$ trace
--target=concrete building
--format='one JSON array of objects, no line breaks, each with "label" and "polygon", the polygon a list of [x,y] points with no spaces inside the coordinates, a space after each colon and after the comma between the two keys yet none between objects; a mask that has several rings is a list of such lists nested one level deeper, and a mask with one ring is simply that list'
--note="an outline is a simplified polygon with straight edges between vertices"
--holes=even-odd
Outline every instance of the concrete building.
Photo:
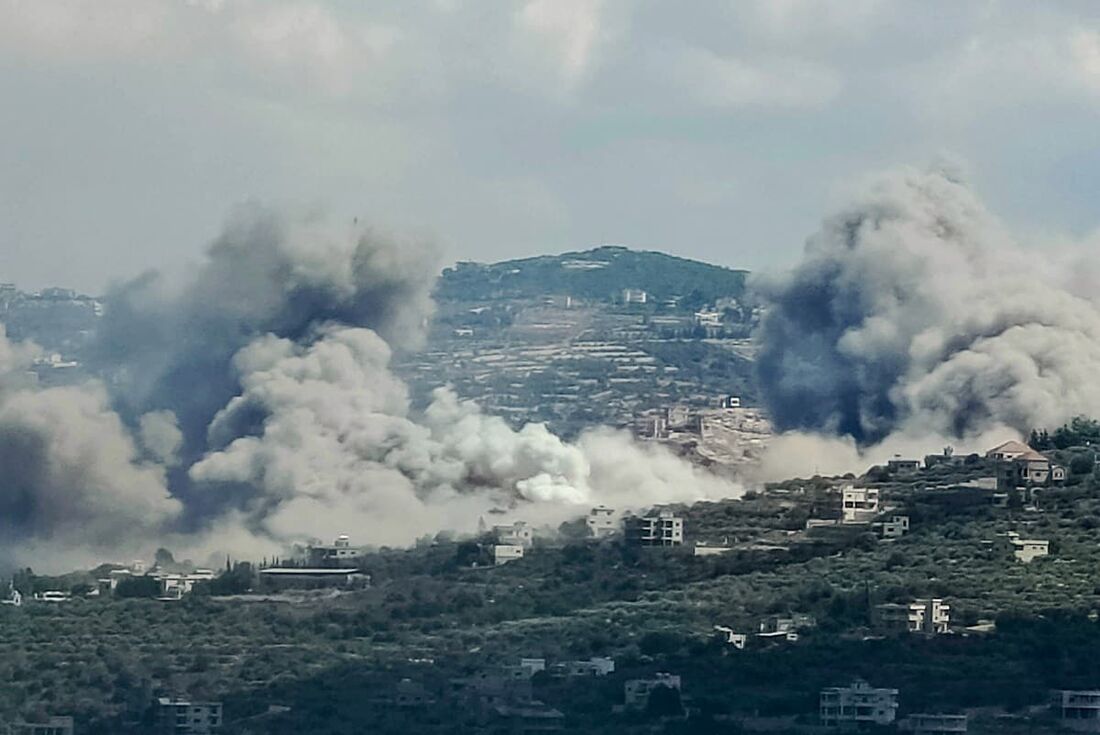
[{"label": "concrete building", "polygon": [[519,546],[525,548],[530,548],[533,544],[533,531],[527,523],[522,521],[517,521],[512,524],[504,525],[496,525],[493,529],[493,534],[498,544],[510,546]]},{"label": "concrete building", "polygon": [[157,732],[161,735],[204,735],[220,732],[222,724],[222,704],[218,702],[192,702],[187,700],[162,697],[157,700],[156,709]]},{"label": "concrete building", "polygon": [[1061,724],[1069,729],[1085,732],[1100,732],[1100,690],[1059,690],[1054,693],[1054,703],[1055,713]]},{"label": "concrete building", "polygon": [[966,733],[968,729],[968,719],[967,715],[943,714],[933,714],[915,713],[908,716],[898,723],[898,729],[905,732],[909,732],[915,735],[932,735],[940,733]]},{"label": "concrete building", "polygon": [[683,519],[677,516],[671,511],[663,510],[656,515],[642,516],[629,516],[624,521],[624,533],[626,542],[644,546],[675,546],[682,545],[684,541],[684,530]]},{"label": "concrete building", "polygon": [[865,681],[857,678],[849,687],[831,687],[822,690],[820,694],[820,722],[827,726],[845,728],[856,728],[877,725],[882,726],[889,725],[895,722],[898,705],[898,689],[873,688]]},{"label": "concrete building", "polygon": [[879,490],[875,488],[858,488],[850,485],[842,488],[842,522],[846,524],[859,524],[870,523],[879,512],[880,505]]},{"label": "concrete building", "polygon": [[738,633],[729,627],[716,625],[714,629],[720,637],[723,642],[739,650],[744,650],[747,644],[748,637],[746,634]]},{"label": "concrete building", "polygon": [[648,295],[646,291],[641,289],[625,288],[621,292],[621,299],[624,304],[645,304],[648,300]]},{"label": "concrete building", "polygon": [[986,452],[986,458],[998,461],[1012,461],[1021,456],[1033,451],[1029,446],[1021,442],[1015,440],[1011,440],[995,447]]},{"label": "concrete building", "polygon": [[192,592],[195,584],[202,582],[212,581],[217,575],[213,570],[197,569],[193,573],[183,574],[160,573],[152,575],[157,581],[160,586],[160,599],[178,600]]},{"label": "concrete building", "polygon": [[812,615],[798,613],[788,616],[770,616],[760,621],[758,635],[765,636],[783,634],[796,633],[801,630],[808,629],[816,627],[816,620]]},{"label": "concrete building", "polygon": [[[6,732],[10,735],[74,735],[74,718],[70,716],[52,716],[41,722],[17,721],[9,726]],[[2,725],[0,725],[0,731],[2,731]]]},{"label": "concrete building", "polygon": [[1049,541],[1036,539],[1022,539],[1016,534],[1010,534],[1010,543],[1012,546],[1014,558],[1024,563],[1029,563],[1035,559],[1048,556],[1049,552]]},{"label": "concrete building", "polygon": [[877,628],[884,632],[895,633],[922,633],[931,635],[944,633],[948,631],[950,620],[950,606],[938,598],[917,599],[907,604],[896,604],[890,603],[874,606],[874,621]]},{"label": "concrete building", "polygon": [[364,555],[365,549],[351,545],[349,535],[340,535],[334,541],[332,545],[309,545],[306,550],[306,564],[311,567],[352,567],[356,566],[358,558]]},{"label": "concrete building", "polygon": [[916,472],[920,469],[921,461],[914,459],[910,459],[894,458],[887,461],[887,467],[890,472],[896,474],[904,474]]},{"label": "concrete building", "polygon": [[910,531],[910,520],[908,516],[898,515],[880,523],[875,524],[879,531],[882,538],[900,538]]},{"label": "concrete building", "polygon": [[665,673],[656,673],[652,679],[635,679],[626,681],[624,685],[624,703],[625,709],[633,711],[644,711],[648,705],[650,694],[659,687],[664,687],[681,691],[681,676]]},{"label": "concrete building", "polygon": [[495,544],[492,549],[494,565],[499,566],[515,560],[523,558],[525,550],[523,546],[519,545]]},{"label": "concrete building", "polygon": [[558,710],[539,702],[533,702],[526,705],[496,705],[491,710],[488,725],[488,731],[510,735],[536,735],[540,733],[559,732],[563,730],[564,714]]},{"label": "concrete building", "polygon": [[586,526],[590,537],[597,538],[604,538],[616,534],[619,529],[619,524],[614,510],[601,505],[591,509],[586,519]]}]

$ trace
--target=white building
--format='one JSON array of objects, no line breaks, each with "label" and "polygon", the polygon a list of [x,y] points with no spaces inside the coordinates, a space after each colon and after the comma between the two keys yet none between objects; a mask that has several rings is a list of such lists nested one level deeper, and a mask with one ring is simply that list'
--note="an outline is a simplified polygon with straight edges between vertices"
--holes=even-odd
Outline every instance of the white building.
[{"label": "white building", "polygon": [[898,689],[873,688],[865,681],[856,679],[849,687],[831,687],[822,690],[820,694],[820,719],[823,725],[841,727],[858,727],[870,725],[889,725],[895,721],[898,707]]},{"label": "white building", "polygon": [[334,541],[332,545],[325,545],[319,544],[307,546],[306,561],[309,566],[318,567],[345,567],[354,566],[358,558],[364,555],[365,551],[363,548],[351,545],[349,535],[340,535]]},{"label": "white building", "polygon": [[499,566],[518,559],[522,559],[525,551],[523,546],[517,545],[497,544],[492,547],[494,565]]},{"label": "white building", "polygon": [[857,524],[870,523],[879,512],[880,505],[879,490],[875,488],[858,488],[850,485],[842,488],[842,522],[846,524]]},{"label": "white building", "polygon": [[684,531],[683,518],[676,516],[672,511],[660,511],[657,515],[643,516],[629,516],[624,521],[624,534],[628,542],[646,546],[673,546],[682,545],[684,540]]},{"label": "white building", "polygon": [[644,304],[648,302],[648,295],[646,291],[641,289],[625,288],[621,292],[621,299],[624,304],[633,304],[631,303]]},{"label": "white building", "polygon": [[1023,539],[1014,534],[1010,534],[1010,542],[1013,548],[1013,553],[1016,559],[1024,563],[1029,563],[1037,558],[1048,556],[1049,552],[1049,541],[1045,540],[1031,539]]},{"label": "white building", "polygon": [[204,735],[220,732],[222,723],[222,704],[218,702],[194,702],[166,697],[162,697],[157,700],[156,713],[158,732],[173,735]]},{"label": "white building", "polygon": [[15,588],[13,583],[9,584],[9,589],[5,597],[0,598],[0,605],[5,605],[17,607],[22,606],[22,594]]},{"label": "white building", "polygon": [[1100,732],[1100,690],[1060,690],[1055,693],[1055,704],[1056,714],[1062,725],[1070,729],[1087,732]]},{"label": "white building", "polygon": [[651,679],[635,679],[626,681],[624,685],[625,709],[639,711],[646,709],[650,695],[657,688],[664,687],[681,691],[681,680],[680,676],[666,673],[658,673]]},{"label": "white building", "polygon": [[494,526],[493,531],[494,536],[498,544],[510,546],[519,546],[525,548],[530,548],[533,544],[533,531],[524,521],[518,521],[509,525],[498,525]]},{"label": "white building", "polygon": [[714,629],[721,637],[724,642],[740,650],[744,650],[746,646],[748,638],[746,634],[737,633],[732,629],[726,626],[715,625]]},{"label": "white building", "polygon": [[614,510],[601,505],[591,509],[586,519],[586,524],[589,536],[596,538],[604,538],[613,535],[619,531],[619,524]]},{"label": "white building", "polygon": [[893,632],[905,632],[935,634],[947,633],[950,621],[950,606],[938,598],[915,599],[907,604],[884,604],[875,606],[875,615],[876,623],[880,629]]},{"label": "white building", "polygon": [[704,309],[694,313],[694,324],[697,326],[713,328],[720,328],[722,325],[722,312],[714,310],[708,310]]},{"label": "white building", "polygon": [[177,600],[192,592],[195,583],[213,581],[216,577],[215,571],[204,569],[197,569],[193,572],[188,574],[167,574],[163,573],[154,575],[160,586],[160,595],[162,599],[173,599]]},{"label": "white building", "polygon": [[898,723],[898,730],[914,733],[914,735],[932,735],[938,733],[966,733],[968,729],[968,719],[966,715],[944,714],[934,714],[916,713],[908,716]]}]

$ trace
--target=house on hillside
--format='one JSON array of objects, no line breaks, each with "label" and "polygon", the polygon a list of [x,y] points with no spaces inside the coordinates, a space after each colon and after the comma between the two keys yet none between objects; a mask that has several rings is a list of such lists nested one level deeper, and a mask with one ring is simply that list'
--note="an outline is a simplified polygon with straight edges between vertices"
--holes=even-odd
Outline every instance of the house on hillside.
[{"label": "house on hillside", "polygon": [[823,725],[842,728],[861,728],[877,726],[888,726],[895,722],[898,705],[898,689],[874,688],[864,680],[856,679],[849,687],[832,687],[821,690],[819,701],[819,710],[820,720]]},{"label": "house on hillside", "polygon": [[1019,441],[1014,440],[1010,440],[995,447],[986,452],[986,458],[998,461],[1012,461],[1023,455],[1033,451],[1029,446]]},{"label": "house on hillside", "polygon": [[1020,442],[1010,441],[988,451],[986,456],[997,461],[997,485],[999,491],[1004,492],[1020,487],[1040,487],[1065,482],[1067,469],[1052,462],[1048,457]]},{"label": "house on hillside", "polygon": [[629,516],[624,519],[624,535],[627,542],[632,544],[644,546],[678,546],[684,544],[684,523],[683,518],[676,516],[672,511],[664,510],[655,515],[641,516]]},{"label": "house on hillside", "polygon": [[493,529],[493,534],[497,543],[502,545],[515,546],[519,546],[525,548],[531,548],[533,544],[533,530],[525,521],[517,521],[507,525],[496,525]]},{"label": "house on hillside", "polygon": [[879,490],[875,488],[859,488],[849,485],[842,488],[842,523],[847,524],[859,524],[870,523],[879,512],[880,505]]},{"label": "house on hillside", "polygon": [[70,716],[51,716],[38,721],[17,721],[13,723],[5,730],[0,722],[0,732],[4,732],[10,735],[74,735],[74,718]]},{"label": "house on hillside", "polygon": [[950,607],[940,598],[930,598],[926,599],[917,599],[905,604],[886,603],[874,607],[874,621],[877,628],[883,632],[896,633],[922,633],[932,635],[946,633],[950,622]]},{"label": "house on hillside", "polygon": [[942,714],[912,713],[898,723],[898,730],[916,735],[931,735],[941,733],[966,733],[968,729],[968,716],[963,714]]},{"label": "house on hillside", "polygon": [[591,508],[586,520],[586,526],[590,537],[597,538],[605,538],[613,535],[617,533],[619,529],[615,510],[602,505]]},{"label": "house on hillside", "polygon": [[1053,703],[1055,714],[1061,725],[1069,729],[1084,732],[1100,732],[1100,690],[1059,690],[1054,693]]},{"label": "house on hillside", "polygon": [[887,467],[890,472],[894,474],[907,474],[919,471],[921,464],[919,460],[913,459],[905,459],[896,457],[887,461]]}]

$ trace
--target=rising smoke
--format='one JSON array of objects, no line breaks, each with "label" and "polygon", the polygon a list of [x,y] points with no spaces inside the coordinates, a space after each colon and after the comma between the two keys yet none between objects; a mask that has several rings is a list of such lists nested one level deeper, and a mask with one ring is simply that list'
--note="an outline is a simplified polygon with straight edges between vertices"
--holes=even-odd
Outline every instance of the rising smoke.
[{"label": "rising smoke", "polygon": [[35,350],[0,339],[0,465],[23,464],[12,482],[0,487],[0,517],[6,518],[0,563],[45,559],[102,559],[106,553],[125,559],[162,543],[200,559],[211,553],[275,554],[296,541],[348,532],[366,544],[404,544],[443,529],[474,530],[480,517],[492,509],[537,522],[557,524],[600,502],[623,508],[738,494],[738,488],[658,448],[640,448],[625,434],[602,430],[587,432],[574,444],[563,442],[540,424],[516,430],[442,388],[424,413],[412,412],[405,385],[388,369],[393,350],[418,345],[430,311],[436,259],[423,245],[395,242],[372,233],[335,230],[316,218],[295,218],[252,207],[237,213],[196,270],[178,282],[152,273],[112,290],[96,351],[96,366],[106,378],[75,387],[42,389],[17,384]]},{"label": "rising smoke", "polygon": [[758,381],[767,406],[778,429],[846,436],[862,447],[914,436],[964,441],[1000,428],[1022,433],[1035,426],[1053,427],[1081,413],[1100,415],[1100,385],[1093,378],[1100,370],[1100,311],[1081,279],[1089,270],[1066,265],[1096,260],[1084,254],[1023,249],[982,206],[958,176],[949,172],[904,170],[882,177],[856,204],[831,218],[807,243],[804,258],[788,275],[757,283],[767,311],[759,332]]}]

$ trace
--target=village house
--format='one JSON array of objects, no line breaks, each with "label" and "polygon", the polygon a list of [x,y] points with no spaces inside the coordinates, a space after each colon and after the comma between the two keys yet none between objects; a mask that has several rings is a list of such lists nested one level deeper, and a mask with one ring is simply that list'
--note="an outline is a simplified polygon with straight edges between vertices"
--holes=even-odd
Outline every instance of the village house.
[{"label": "village house", "polygon": [[880,507],[879,490],[875,488],[859,488],[850,485],[842,487],[842,523],[847,524],[863,524],[870,523],[878,513]]},{"label": "village house", "polygon": [[322,568],[302,567],[270,567],[259,570],[259,578],[261,585],[268,589],[312,589],[330,587],[338,587],[360,589],[370,587],[370,576],[355,569],[326,567]]},{"label": "village house", "polygon": [[591,509],[586,519],[586,526],[590,537],[597,538],[605,538],[613,535],[617,533],[619,529],[619,525],[616,518],[616,514],[614,510],[601,505]]},{"label": "village house", "polygon": [[1008,534],[1014,557],[1019,561],[1025,563],[1029,563],[1035,559],[1048,556],[1049,552],[1049,541],[1036,539],[1024,539],[1014,532]]},{"label": "village house", "polygon": [[3,598],[0,598],[0,605],[4,605],[18,607],[22,605],[22,595],[18,590],[14,588],[14,583],[9,583],[9,589]]},{"label": "village house", "polygon": [[655,674],[653,678],[647,679],[634,679],[626,681],[624,685],[624,708],[629,711],[644,711],[648,705],[650,694],[656,689],[663,687],[681,691],[681,680],[680,676],[662,672]]},{"label": "village house", "polygon": [[1018,487],[1046,486],[1064,482],[1066,478],[1066,469],[1060,465],[1054,464],[1047,457],[1028,446],[1017,441],[1010,441],[988,451],[986,457],[997,461],[997,489],[1003,492]]},{"label": "village house", "polygon": [[918,599],[906,604],[896,604],[890,603],[877,605],[874,609],[874,621],[877,628],[882,631],[893,633],[901,632],[922,633],[931,635],[944,633],[948,631],[950,620],[950,607],[937,597],[927,599]]},{"label": "village house", "polygon": [[493,534],[496,540],[497,544],[508,546],[519,546],[525,548],[531,548],[533,544],[533,530],[525,521],[517,521],[513,523],[505,525],[497,525],[493,527]]},{"label": "village house", "polygon": [[714,629],[717,633],[723,642],[740,650],[744,650],[746,646],[748,638],[746,634],[737,633],[732,629],[725,626],[715,625]]},{"label": "village house", "polygon": [[816,619],[810,615],[798,613],[789,616],[770,616],[760,621],[759,626],[758,637],[765,638],[783,638],[787,640],[794,641],[798,639],[798,631],[817,627]]},{"label": "village house", "polygon": [[896,457],[887,461],[887,469],[893,474],[904,474],[917,472],[920,468],[921,462],[915,459],[904,459]]},{"label": "village house", "polygon": [[207,735],[221,731],[222,719],[222,704],[218,702],[196,702],[168,697],[160,697],[156,704],[156,714],[157,732],[161,735]]},{"label": "village house", "polygon": [[900,515],[896,515],[887,520],[873,524],[875,528],[879,531],[880,536],[885,539],[903,537],[910,529],[910,520],[908,516]]},{"label": "village house", "polygon": [[894,723],[898,707],[898,689],[873,688],[865,681],[857,678],[850,686],[824,688],[820,694],[820,720],[823,725],[841,728],[858,728],[877,725],[884,726]]},{"label": "village house", "polygon": [[496,733],[505,733],[509,735],[537,735],[538,733],[559,732],[563,730],[564,713],[541,702],[533,702],[526,705],[497,705],[492,708],[487,726],[489,731]]},{"label": "village house", "polygon": [[1085,732],[1100,732],[1100,690],[1059,690],[1054,693],[1054,699],[1053,703],[1056,716],[1061,724],[1068,729]]},{"label": "village house", "polygon": [[624,536],[628,543],[645,546],[675,546],[682,545],[684,541],[684,528],[683,519],[675,515],[672,511],[662,510],[657,515],[639,516],[629,516],[624,519]]},{"label": "village house", "polygon": [[493,561],[495,566],[499,566],[524,557],[525,550],[523,546],[519,545],[512,545],[498,544],[492,546]]},{"label": "village house", "polygon": [[364,555],[365,549],[351,545],[349,535],[339,535],[332,545],[309,545],[306,550],[306,565],[313,567],[355,567],[359,557]]}]

